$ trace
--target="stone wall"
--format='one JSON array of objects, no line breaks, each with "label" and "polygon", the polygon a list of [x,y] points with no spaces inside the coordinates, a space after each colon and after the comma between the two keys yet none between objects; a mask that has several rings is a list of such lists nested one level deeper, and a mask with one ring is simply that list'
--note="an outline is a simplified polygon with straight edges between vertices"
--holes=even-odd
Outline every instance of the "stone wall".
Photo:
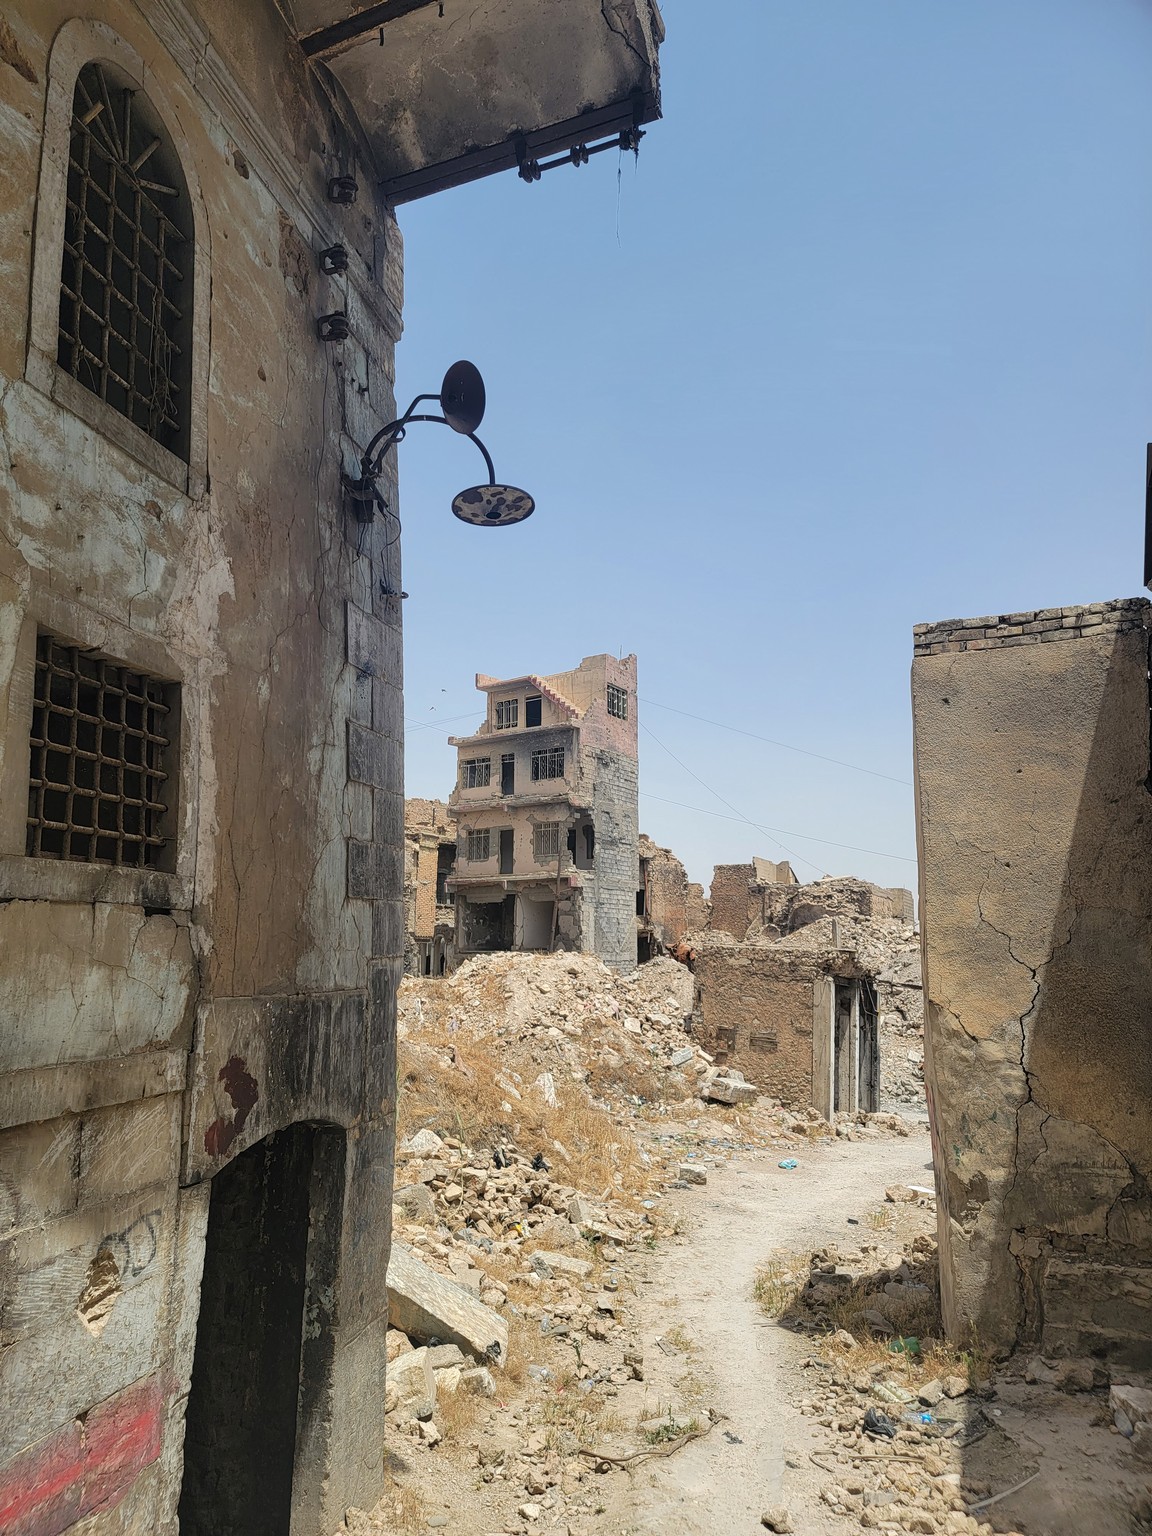
[{"label": "stone wall", "polygon": [[[173,1531],[181,1481],[183,1411],[197,1347],[198,1298],[213,1177],[249,1146],[304,1120],[330,1125],[340,1144],[338,1190],[314,1228],[335,1234],[331,1250],[309,1240],[303,1287],[318,1353],[296,1449],[296,1529],[319,1532],[379,1494],[392,1126],[394,993],[401,949],[401,636],[396,529],[358,526],[345,509],[340,476],[378,425],[393,414],[393,348],[400,331],[401,243],[358,135],[289,41],[276,0],[222,0],[194,11],[175,0],[106,0],[90,22],[62,0],[14,0],[4,10],[13,45],[0,59],[0,311],[0,841],[0,1218],[5,1246],[0,1271],[0,1508],[32,1510],[20,1532],[60,1531],[108,1504],[101,1530]],[[191,377],[187,455],[170,452],[56,365],[70,119],[77,71],[92,59],[147,99],[170,133],[188,189]],[[26,856],[25,820],[38,631],[163,679],[177,703],[171,753],[169,843],[157,870]],[[339,344],[318,339],[317,317],[346,311],[352,334]],[[328,201],[329,176],[354,176],[360,196],[351,208]],[[340,242],[350,254],[347,274],[322,276],[317,253]]]},{"label": "stone wall", "polygon": [[816,982],[825,975],[826,965],[819,956],[785,952],[752,945],[733,946],[717,944],[702,948],[696,958],[698,1040],[719,1063],[735,1065],[761,1089],[797,1109],[811,1104],[813,1092],[813,1028]]},{"label": "stone wall", "polygon": [[701,932],[708,925],[708,908],[702,886],[688,881],[684,865],[671,850],[659,847],[642,833],[639,840],[640,884],[644,890],[644,910],[642,926],[650,932],[658,944],[668,948],[678,944],[689,934]]},{"label": "stone wall", "polygon": [[974,1331],[993,1348],[1035,1347],[1052,1354],[1098,1353],[1144,1367],[1152,1363],[1152,1061],[1147,1028],[1152,996],[1152,820],[1149,797],[1148,604],[1141,599],[955,621],[918,628],[912,676],[929,1089],[939,1194],[942,1288],[946,1324],[958,1342]]}]

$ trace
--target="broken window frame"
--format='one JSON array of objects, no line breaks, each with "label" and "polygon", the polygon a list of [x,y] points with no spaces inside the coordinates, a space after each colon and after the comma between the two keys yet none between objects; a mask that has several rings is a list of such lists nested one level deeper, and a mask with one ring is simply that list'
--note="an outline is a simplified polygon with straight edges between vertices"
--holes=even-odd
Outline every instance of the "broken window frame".
[{"label": "broken window frame", "polygon": [[533,751],[531,755],[531,777],[534,782],[563,778],[565,773],[565,748],[561,746],[554,746]]},{"label": "broken window frame", "polygon": [[471,758],[461,760],[461,787],[465,789],[483,788],[489,786],[491,781],[491,758]]},{"label": "broken window frame", "polygon": [[555,859],[559,857],[561,850],[561,822],[555,821],[535,823],[533,830],[533,847],[534,857],[539,860]]},{"label": "broken window frame", "polygon": [[488,861],[492,857],[491,848],[491,828],[469,829],[466,834],[465,859],[472,863]]},{"label": "broken window frame", "polygon": [[519,701],[517,697],[494,701],[494,729],[499,730],[515,729],[518,725]]},{"label": "broken window frame", "polygon": [[606,690],[607,702],[607,712],[609,716],[623,720],[628,719],[628,690],[616,684],[609,683]]}]

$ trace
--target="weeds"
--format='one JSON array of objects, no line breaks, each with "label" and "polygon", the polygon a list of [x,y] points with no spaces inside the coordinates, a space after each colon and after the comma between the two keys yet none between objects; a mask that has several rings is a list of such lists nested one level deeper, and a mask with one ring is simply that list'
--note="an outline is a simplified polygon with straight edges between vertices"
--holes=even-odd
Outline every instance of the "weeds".
[{"label": "weeds", "polygon": [[806,1273],[805,1261],[799,1257],[775,1256],[765,1261],[757,1269],[753,1286],[753,1298],[765,1314],[772,1319],[780,1319],[790,1312],[797,1302]]}]

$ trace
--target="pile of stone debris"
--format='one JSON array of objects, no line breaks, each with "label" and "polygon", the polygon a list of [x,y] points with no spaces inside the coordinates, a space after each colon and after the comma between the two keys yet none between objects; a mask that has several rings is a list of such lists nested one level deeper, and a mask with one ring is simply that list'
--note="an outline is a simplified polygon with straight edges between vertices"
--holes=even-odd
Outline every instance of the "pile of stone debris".
[{"label": "pile of stone debris", "polygon": [[693,975],[679,962],[661,956],[626,976],[617,975],[595,957],[569,954],[500,954],[472,957],[447,978],[405,978],[399,991],[399,1038],[417,1048],[434,1040],[449,1051],[458,1039],[497,1047],[501,1082],[512,1104],[535,1087],[551,1102],[567,1081],[581,1083],[614,1114],[634,1117],[647,1106],[681,1102],[694,1095],[725,1105],[753,1103],[758,1091],[737,1072],[717,1070],[710,1055],[692,1041],[689,1031],[694,1004]]},{"label": "pile of stone debris", "polygon": [[609,1342],[617,1332],[617,1282],[612,1268],[622,1251],[653,1218],[614,1199],[597,1199],[554,1177],[543,1157],[529,1158],[514,1150],[478,1151],[424,1128],[401,1145],[394,1211],[395,1234],[388,1276],[390,1311],[388,1410],[396,1427],[433,1445],[442,1437],[435,1418],[441,1396],[461,1391],[496,1396],[499,1373],[509,1367],[509,1322],[573,1345],[572,1378],[586,1393],[618,1371],[630,1380],[638,1365],[621,1351],[619,1361],[584,1361],[579,1341]]}]

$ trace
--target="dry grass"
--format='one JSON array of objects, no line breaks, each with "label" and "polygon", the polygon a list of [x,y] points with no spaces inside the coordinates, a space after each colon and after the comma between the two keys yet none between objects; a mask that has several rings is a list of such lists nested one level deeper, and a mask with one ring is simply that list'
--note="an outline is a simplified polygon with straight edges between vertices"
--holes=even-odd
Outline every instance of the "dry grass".
[{"label": "dry grass", "polygon": [[392,1472],[387,1471],[384,1493],[374,1513],[386,1515],[389,1531],[399,1533],[399,1536],[416,1536],[426,1530],[428,1516],[422,1497],[416,1488],[401,1484]]},{"label": "dry grass", "polygon": [[757,1269],[753,1286],[753,1297],[766,1316],[778,1320],[790,1312],[796,1303],[807,1276],[807,1262],[803,1257],[795,1255],[777,1255],[765,1260]]},{"label": "dry grass", "polygon": [[[492,1072],[492,1051],[477,1041],[457,1040],[450,1048],[455,1064],[447,1059],[444,1050],[413,1041],[401,1047],[397,1131],[402,1138],[425,1126],[444,1136],[453,1136],[469,1147],[481,1148],[510,1143],[528,1157],[541,1152],[556,1174],[595,1197],[638,1198],[647,1192],[649,1177],[633,1138],[616,1126],[608,1114],[591,1103],[585,1090],[573,1081],[557,1083],[558,1106],[552,1109],[538,1090],[529,1087],[519,1100],[511,1100]],[[556,1141],[568,1151],[566,1159],[557,1152]],[[514,1063],[504,1059],[504,1072],[515,1069]]]}]

